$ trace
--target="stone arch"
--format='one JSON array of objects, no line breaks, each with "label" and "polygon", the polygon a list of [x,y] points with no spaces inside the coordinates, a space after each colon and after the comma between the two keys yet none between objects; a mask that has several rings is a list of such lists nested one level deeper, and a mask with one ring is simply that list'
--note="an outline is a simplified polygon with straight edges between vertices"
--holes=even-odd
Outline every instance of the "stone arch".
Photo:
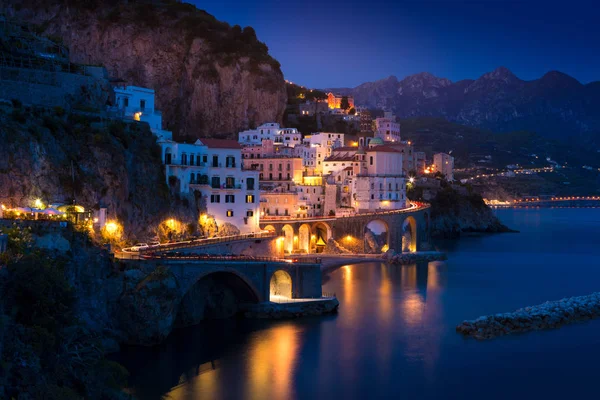
[{"label": "stone arch", "polygon": [[283,270],[276,270],[272,275],[270,279],[270,291],[269,300],[271,301],[285,299],[291,299],[293,295],[292,287],[292,279],[290,275],[287,271]]},{"label": "stone arch", "polygon": [[365,253],[384,253],[389,249],[390,239],[390,231],[387,222],[381,219],[373,219],[366,224],[364,228],[364,248]]},{"label": "stone arch", "polygon": [[408,216],[404,221],[402,225],[402,252],[417,252],[417,224],[415,218],[412,216]]},{"label": "stone arch", "polygon": [[276,228],[272,225],[268,225],[264,227],[263,230],[271,232],[276,232]]},{"label": "stone arch", "polygon": [[219,319],[231,317],[238,313],[242,304],[259,303],[261,296],[249,279],[236,271],[227,269],[223,271],[208,272],[199,276],[183,297],[179,307],[176,319],[176,325],[181,327],[194,325],[204,320],[211,319]]},{"label": "stone arch", "polygon": [[282,227],[283,247],[284,253],[291,254],[293,250],[294,246],[294,230],[292,226],[288,224],[287,224]]},{"label": "stone arch", "polygon": [[327,223],[323,222],[318,222],[313,225],[312,229],[311,242],[311,247],[313,247],[315,252],[319,253],[322,252],[327,242],[332,236],[332,229]]},{"label": "stone arch", "polygon": [[311,229],[309,224],[303,224],[299,227],[298,236],[299,240],[298,241],[298,249],[300,253],[310,253],[311,247]]}]

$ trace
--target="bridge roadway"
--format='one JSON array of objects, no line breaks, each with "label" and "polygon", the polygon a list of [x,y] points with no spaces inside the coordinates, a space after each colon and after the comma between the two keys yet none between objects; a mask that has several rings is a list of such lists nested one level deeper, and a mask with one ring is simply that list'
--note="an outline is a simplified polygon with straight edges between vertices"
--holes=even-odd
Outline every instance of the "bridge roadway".
[{"label": "bridge roadway", "polygon": [[423,203],[412,202],[409,208],[399,210],[381,211],[355,214],[346,216],[326,217],[298,218],[283,216],[261,218],[260,223],[261,230],[276,232],[278,249],[283,250],[284,254],[311,254],[321,252],[331,238],[341,246],[355,253],[381,253],[389,249],[397,251],[419,251],[425,249],[428,245],[430,233],[430,205]]}]

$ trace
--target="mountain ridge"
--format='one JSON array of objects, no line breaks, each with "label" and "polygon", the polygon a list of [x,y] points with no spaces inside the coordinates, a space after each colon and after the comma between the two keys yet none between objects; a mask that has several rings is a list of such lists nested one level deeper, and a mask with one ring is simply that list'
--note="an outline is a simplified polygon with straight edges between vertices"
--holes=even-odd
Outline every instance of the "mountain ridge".
[{"label": "mountain ridge", "polygon": [[356,105],[393,111],[399,118],[426,117],[444,117],[450,121],[500,132],[508,132],[518,130],[531,130],[551,139],[578,140],[587,145],[600,146],[600,82],[583,83],[563,72],[551,70],[538,79],[522,80],[506,67],[499,67],[494,70],[483,74],[478,79],[467,79],[454,82],[427,72],[410,75],[400,80],[393,75],[377,81],[364,83],[353,88],[332,88],[326,90],[354,96]]}]

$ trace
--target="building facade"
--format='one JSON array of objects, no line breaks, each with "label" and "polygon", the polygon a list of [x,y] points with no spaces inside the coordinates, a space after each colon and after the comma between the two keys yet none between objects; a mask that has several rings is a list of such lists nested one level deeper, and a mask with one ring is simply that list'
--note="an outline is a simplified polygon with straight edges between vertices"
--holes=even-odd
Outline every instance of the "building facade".
[{"label": "building facade", "polygon": [[396,121],[396,117],[390,112],[385,112],[384,117],[375,119],[375,136],[380,138],[386,142],[400,142],[400,124]]},{"label": "building facade", "polygon": [[345,96],[341,95],[332,93],[331,92],[327,94],[328,98],[327,99],[329,109],[341,109],[342,99],[345,97],[347,98],[349,106],[348,109],[354,107],[354,101],[353,96]]},{"label": "building facade", "polygon": [[279,124],[275,123],[266,123],[256,128],[258,129],[244,131],[239,133],[239,143],[243,145],[261,145],[263,140],[271,140],[275,144],[284,144],[293,147],[302,144],[302,139],[301,135],[296,128],[281,128]]},{"label": "building facade", "polygon": [[242,233],[258,231],[260,209],[259,172],[254,170],[247,170],[242,167],[241,147],[236,141],[230,140],[212,139],[202,138],[191,144],[180,143],[169,140],[159,140],[168,185],[183,194],[198,192],[206,208],[206,214],[215,218],[218,227],[226,223],[234,224]]},{"label": "building facade", "polygon": [[436,153],[433,157],[433,163],[436,172],[441,172],[443,176],[444,176],[446,180],[450,181],[454,180],[453,175],[454,163],[454,159],[451,155],[444,153]]},{"label": "building facade", "polygon": [[152,132],[159,138],[170,140],[172,139],[172,133],[162,129],[162,113],[155,108],[155,94],[154,90],[146,88],[134,86],[114,87],[115,97],[115,108],[120,111],[125,119],[128,119],[148,123]]}]

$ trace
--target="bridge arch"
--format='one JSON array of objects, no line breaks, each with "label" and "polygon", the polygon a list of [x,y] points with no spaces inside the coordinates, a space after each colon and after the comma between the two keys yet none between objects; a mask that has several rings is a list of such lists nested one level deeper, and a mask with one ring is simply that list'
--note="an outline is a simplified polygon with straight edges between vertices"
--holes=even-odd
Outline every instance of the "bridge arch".
[{"label": "bridge arch", "polygon": [[382,219],[373,219],[366,224],[363,230],[364,236],[364,249],[365,253],[385,253],[390,247],[390,230],[387,222]]},{"label": "bridge arch", "polygon": [[203,320],[227,318],[237,314],[241,304],[256,303],[261,301],[260,293],[253,284],[250,279],[234,269],[227,268],[221,271],[210,271],[199,275],[195,281],[183,297],[177,313],[176,322],[177,326],[188,326],[197,324]]},{"label": "bridge arch", "polygon": [[283,249],[285,254],[291,254],[293,250],[294,246],[294,230],[292,226],[288,224],[287,224],[282,227],[282,229],[283,245]]},{"label": "bridge arch", "polygon": [[299,227],[298,236],[298,248],[299,252],[307,254],[311,252],[311,230],[310,225],[305,223]]},{"label": "bridge arch", "polygon": [[402,225],[402,252],[417,252],[417,224],[415,218],[412,216],[408,216],[404,221]]},{"label": "bridge arch", "polygon": [[268,225],[264,227],[263,230],[271,232],[276,232],[276,228],[272,225]]},{"label": "bridge arch", "polygon": [[315,252],[320,253],[324,248],[327,242],[332,236],[332,228],[327,223],[323,222],[318,222],[313,224],[312,229],[311,242],[311,246],[315,248]]},{"label": "bridge arch", "polygon": [[290,275],[287,271],[283,270],[276,270],[272,275],[270,279],[270,289],[269,300],[274,301],[282,299],[291,299],[293,295],[293,290],[292,279]]}]

